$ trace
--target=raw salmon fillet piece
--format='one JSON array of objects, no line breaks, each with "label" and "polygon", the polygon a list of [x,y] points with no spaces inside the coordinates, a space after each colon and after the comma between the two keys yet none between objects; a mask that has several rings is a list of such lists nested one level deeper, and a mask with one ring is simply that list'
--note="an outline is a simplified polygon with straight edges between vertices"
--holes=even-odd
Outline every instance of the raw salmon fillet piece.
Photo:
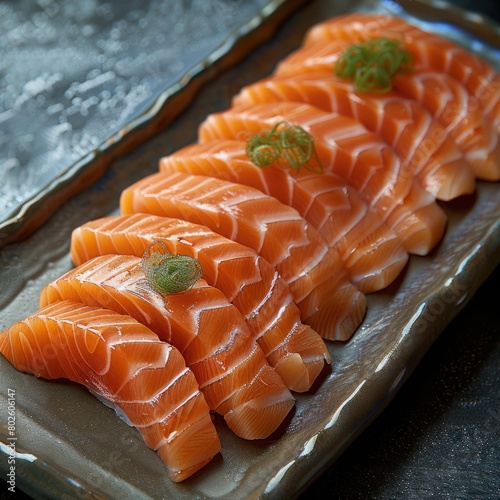
[{"label": "raw salmon fillet piece", "polygon": [[140,432],[148,446],[156,451],[167,467],[169,478],[176,482],[186,479],[205,465],[220,451],[221,445],[206,402],[193,373],[186,367],[184,359],[177,349],[159,339],[152,331],[129,316],[118,314],[107,309],[92,307],[69,301],[62,301],[48,306],[0,333],[0,351],[16,369],[47,379],[65,378],[84,385],[91,391],[107,400],[117,407]]},{"label": "raw salmon fillet piece", "polygon": [[[400,238],[409,253],[424,255],[430,251],[444,234],[446,219],[444,212],[436,203],[433,196],[425,192],[418,181],[393,152],[378,136],[370,132],[357,120],[302,103],[292,102],[270,102],[250,105],[246,108],[232,109],[209,115],[199,128],[200,142],[210,141],[216,138],[234,138],[244,132],[254,134],[271,129],[277,122],[284,121],[301,127],[314,137],[317,154],[325,170],[323,176],[332,173],[341,177],[360,193],[370,206],[377,210],[383,219]],[[305,169],[297,175],[304,175]]]},{"label": "raw salmon fillet piece", "polygon": [[342,179],[334,174],[328,175],[304,174],[300,176],[292,175],[286,170],[272,166],[263,169],[256,166],[248,158],[245,150],[246,142],[227,139],[216,139],[209,142],[187,146],[160,160],[160,171],[169,173],[182,172],[199,175],[205,175],[243,184],[254,187],[293,208],[319,232],[329,246],[337,249],[341,255],[351,281],[364,293],[370,293],[384,288],[394,281],[406,264],[408,256],[398,237],[382,220],[377,211],[367,205],[357,192]]},{"label": "raw salmon fillet piece", "polygon": [[471,97],[477,99],[486,117],[498,130],[500,126],[500,76],[492,66],[471,52],[440,36],[422,30],[397,17],[377,14],[354,13],[349,15],[336,17],[317,24],[309,30],[304,39],[304,45],[308,45],[325,40],[344,40],[350,42],[365,40],[369,38],[385,36],[392,37],[402,37],[415,62],[423,67],[448,74],[463,84],[467,89]]},{"label": "raw salmon fillet piece", "polygon": [[[331,357],[323,340],[312,328],[300,322],[300,312],[294,303],[287,286],[272,267],[252,250],[217,234],[205,227],[184,221],[143,214],[135,214],[109,217],[88,222],[73,231],[71,242],[71,256],[76,266],[98,255],[119,254],[142,256],[147,246],[157,240],[164,242],[172,254],[188,255],[199,260],[203,269],[203,277],[210,285],[220,289],[231,303],[235,305],[247,322],[254,337],[261,347],[269,363],[279,374],[289,389],[299,392],[307,391],[323,369],[325,361],[330,364]],[[359,301],[359,319],[350,317],[346,311],[352,311],[351,303],[338,305],[339,329],[336,333],[338,338],[352,334],[366,311],[366,302]],[[355,328],[351,323],[358,320]]]},{"label": "raw salmon fillet piece", "polygon": [[[393,76],[392,81],[393,89],[403,96],[421,104],[429,111],[441,128],[443,134],[449,134],[472,168],[477,178],[482,180],[495,181],[500,179],[500,142],[495,127],[484,115],[476,97],[472,98],[465,87],[457,80],[446,74],[413,64],[410,71],[402,71]],[[286,57],[276,68],[275,74],[284,77],[311,72],[333,72],[340,56],[351,44],[342,40],[327,40],[317,42],[301,48]]]},{"label": "raw salmon fillet piece", "polygon": [[200,280],[187,292],[164,296],[151,288],[140,265],[141,258],[127,255],[107,255],[97,257],[84,263],[47,285],[42,291],[40,299],[40,308],[64,299],[94,307],[105,307],[121,314],[129,315],[152,330],[162,340],[176,347],[184,357],[187,365],[194,373],[210,409],[223,415],[230,428],[239,436],[246,439],[259,439],[267,437],[279,427],[294,404],[294,399],[275,370],[270,367],[261,349],[252,337],[247,324],[241,314],[219,290]]},{"label": "raw salmon fillet piece", "polygon": [[432,115],[436,122],[436,126],[441,126],[442,134],[449,134],[467,161],[477,179],[488,181],[500,181],[500,142],[497,130],[489,120],[480,111],[468,94],[464,86],[455,80],[441,73],[426,71],[416,71],[411,73],[396,75],[393,79],[395,89],[402,95],[422,104]]},{"label": "raw salmon fillet piece", "polygon": [[418,103],[403,97],[394,91],[381,94],[356,91],[353,83],[337,77],[328,71],[318,71],[285,77],[273,76],[245,87],[233,98],[233,108],[244,108],[257,104],[277,102],[303,102],[334,113],[354,118],[392,147],[409,170],[415,174],[427,191],[437,198],[446,201],[475,191],[475,175],[471,167],[451,138],[442,133],[442,127],[434,121],[429,112]]},{"label": "raw salmon fillet piece", "polygon": [[351,286],[339,252],[329,247],[313,227],[309,225],[294,209],[252,187],[211,177],[174,172],[153,174],[138,181],[123,191],[119,202],[122,214],[147,213],[181,219],[203,225],[232,240],[253,249],[273,266],[289,287],[293,298],[300,310],[302,322],[310,325],[325,338],[333,326],[328,326],[328,331],[324,332],[320,329],[332,321],[331,311],[337,307],[337,294],[343,295],[345,287]]}]

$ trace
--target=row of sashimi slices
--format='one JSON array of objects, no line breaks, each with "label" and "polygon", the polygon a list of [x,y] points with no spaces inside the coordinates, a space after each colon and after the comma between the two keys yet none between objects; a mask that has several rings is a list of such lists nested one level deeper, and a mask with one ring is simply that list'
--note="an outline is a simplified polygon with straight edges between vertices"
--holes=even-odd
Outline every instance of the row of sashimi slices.
[{"label": "row of sashimi slices", "polygon": [[[486,63],[442,38],[421,31],[394,17],[354,14],[320,23],[308,32],[303,47],[282,62],[271,77],[241,90],[228,111],[209,116],[199,128],[199,142],[160,160],[160,172],[138,182],[121,193],[121,215],[91,221],[73,231],[70,253],[76,268],[47,286],[41,294],[40,311],[0,334],[0,350],[17,369],[47,378],[70,378],[113,403],[142,434],[148,446],[158,451],[172,479],[179,482],[203,467],[222,448],[209,412],[218,412],[237,435],[247,439],[267,438],[283,424],[295,402],[290,391],[307,392],[331,358],[323,339],[348,340],[364,318],[367,294],[385,288],[402,272],[410,254],[425,255],[437,244],[445,232],[446,216],[435,200],[449,200],[474,191],[476,179],[499,180],[500,154],[498,135],[500,120],[499,76]],[[340,53],[352,42],[401,32],[414,61],[413,70],[394,76],[392,91],[383,94],[357,92],[352,83],[334,76],[333,70]],[[248,158],[246,136],[264,133],[283,122],[299,126],[313,137],[321,172],[286,170],[275,164],[260,169]],[[140,262],[147,247],[160,240],[172,254],[188,255],[201,262],[203,277],[186,293],[165,296],[151,289]]]}]

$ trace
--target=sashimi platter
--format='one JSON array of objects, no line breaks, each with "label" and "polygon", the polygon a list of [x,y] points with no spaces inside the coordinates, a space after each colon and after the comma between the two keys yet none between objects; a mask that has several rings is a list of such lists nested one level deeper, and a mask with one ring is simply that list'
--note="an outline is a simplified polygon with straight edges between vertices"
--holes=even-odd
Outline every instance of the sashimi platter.
[{"label": "sashimi platter", "polygon": [[[500,47],[490,44],[499,29],[491,22],[450,7],[423,2],[365,2],[354,5],[318,1],[297,9],[272,38],[235,68],[215,79],[185,113],[158,135],[116,162],[92,188],[73,197],[28,239],[7,245],[1,250],[0,337],[1,404],[0,413],[1,469],[9,481],[34,494],[66,498],[291,498],[302,492],[383,410],[448,323],[458,314],[500,260]],[[175,130],[184,130],[191,124],[193,138],[179,145]],[[211,101],[217,89],[235,88],[223,103]],[[146,154],[150,165],[139,165]]]}]

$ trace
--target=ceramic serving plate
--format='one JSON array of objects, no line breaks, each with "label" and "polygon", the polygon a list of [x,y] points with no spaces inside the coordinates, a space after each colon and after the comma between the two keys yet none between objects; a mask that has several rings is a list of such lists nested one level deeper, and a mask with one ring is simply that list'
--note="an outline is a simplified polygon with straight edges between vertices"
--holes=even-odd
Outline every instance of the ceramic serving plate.
[{"label": "ceramic serving plate", "polygon": [[[386,290],[370,296],[367,318],[349,343],[328,343],[334,362],[309,394],[298,395],[295,411],[282,430],[270,439],[250,443],[234,437],[220,420],[216,420],[224,450],[207,467],[182,484],[171,484],[157,455],[143,444],[139,434],[80,386],[64,381],[46,381],[18,372],[2,358],[0,362],[0,471],[5,479],[9,465],[8,406],[15,406],[15,485],[35,497],[54,498],[288,498],[296,496],[345,450],[361,431],[384,409],[446,325],[457,315],[500,260],[500,198],[497,184],[479,183],[476,194],[443,206],[450,218],[445,240],[426,258],[413,257],[401,278]],[[195,139],[197,125],[207,113],[225,107],[241,85],[255,81],[298,45],[307,27],[328,17],[355,9],[379,10],[404,15],[431,31],[436,30],[480,52],[492,62],[498,61],[498,48],[489,43],[498,35],[498,27],[479,17],[470,16],[441,2],[435,5],[425,2],[333,2],[318,0],[309,4],[287,20],[273,38],[235,68],[204,87],[203,92],[172,126],[111,166],[104,177],[85,192],[73,197],[38,231],[22,242],[5,246],[0,253],[0,330],[36,311],[38,295],[45,284],[72,268],[68,253],[71,230],[85,221],[115,212],[122,188],[156,170],[158,158]]]}]

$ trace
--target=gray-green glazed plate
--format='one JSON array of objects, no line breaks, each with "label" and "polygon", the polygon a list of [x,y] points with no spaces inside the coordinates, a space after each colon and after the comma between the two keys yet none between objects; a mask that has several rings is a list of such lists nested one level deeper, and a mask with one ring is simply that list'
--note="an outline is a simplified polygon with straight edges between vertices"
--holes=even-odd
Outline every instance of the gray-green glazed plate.
[{"label": "gray-green glazed plate", "polygon": [[[45,381],[16,371],[8,362],[0,358],[0,469],[4,478],[9,469],[8,412],[9,400],[15,400],[15,485],[37,498],[277,498],[295,497],[326,467],[333,462],[387,405],[446,325],[457,315],[500,260],[500,201],[498,184],[478,183],[477,194],[443,206],[450,218],[445,240],[426,258],[412,257],[403,275],[390,288],[370,296],[367,317],[351,341],[345,344],[328,343],[334,363],[310,393],[297,396],[296,410],[280,434],[259,442],[247,442],[234,437],[220,420],[216,421],[224,449],[207,467],[182,484],[171,484],[157,455],[143,444],[139,435],[80,386],[63,381]],[[86,191],[68,200],[41,229],[24,241],[6,246],[0,251],[0,330],[36,310],[38,295],[44,285],[72,267],[68,254],[70,230],[86,221],[115,212],[121,190],[140,177],[156,171],[158,158],[195,139],[197,124],[211,111],[224,108],[240,87],[265,75],[276,63],[299,44],[307,27],[328,17],[357,9],[382,10],[407,15],[427,29],[436,29],[481,53],[498,65],[498,48],[489,43],[498,36],[498,27],[482,18],[468,15],[441,2],[435,5],[417,1],[356,3],[344,1],[315,0],[289,18],[273,38],[232,69],[206,85],[190,107],[163,132],[112,164],[106,175]]]}]

